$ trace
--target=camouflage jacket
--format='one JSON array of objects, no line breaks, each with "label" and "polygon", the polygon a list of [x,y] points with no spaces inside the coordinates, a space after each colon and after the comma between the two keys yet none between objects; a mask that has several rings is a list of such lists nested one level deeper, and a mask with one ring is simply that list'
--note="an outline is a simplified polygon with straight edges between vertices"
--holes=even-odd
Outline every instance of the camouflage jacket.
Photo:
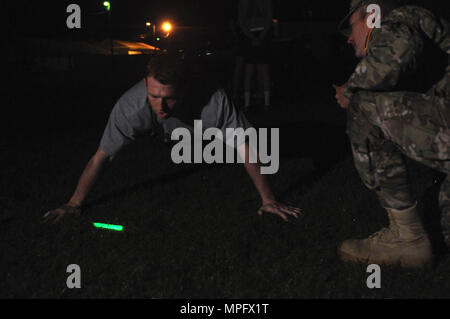
[{"label": "camouflage jacket", "polygon": [[381,28],[374,28],[367,50],[367,54],[359,63],[346,84],[345,96],[350,99],[352,94],[360,90],[377,91],[408,91],[425,93],[438,96],[448,100],[450,96],[450,68],[449,64],[450,44],[450,27],[448,22],[443,19],[438,19],[429,11],[420,7],[412,6],[403,6],[393,11],[381,20]]}]

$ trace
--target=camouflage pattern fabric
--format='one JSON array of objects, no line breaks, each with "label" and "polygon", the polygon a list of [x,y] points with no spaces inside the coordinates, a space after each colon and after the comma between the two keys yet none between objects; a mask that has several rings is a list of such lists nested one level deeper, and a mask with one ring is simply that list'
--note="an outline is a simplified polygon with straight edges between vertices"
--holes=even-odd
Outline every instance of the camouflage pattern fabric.
[{"label": "camouflage pattern fabric", "polygon": [[[347,133],[351,142],[355,165],[364,183],[367,187],[376,191],[382,206],[386,208],[403,209],[413,206],[416,201],[410,190],[410,183],[405,164],[405,155],[428,166],[447,174],[446,180],[442,183],[439,199],[442,215],[441,224],[447,241],[450,245],[450,114],[450,68],[448,64],[448,55],[450,51],[449,25],[446,21],[437,19],[428,11],[419,7],[405,6],[392,11],[382,22],[381,28],[374,30],[366,56],[360,62],[346,84],[346,96],[351,100],[347,112]],[[429,85],[425,81],[416,81],[422,75],[419,71],[422,57],[430,40],[446,55],[447,63],[442,69],[441,77]],[[421,88],[417,84],[423,84]]]},{"label": "camouflage pattern fabric", "polygon": [[416,201],[410,190],[410,182],[405,164],[404,155],[446,174],[446,179],[442,183],[439,196],[439,202],[442,212],[441,226],[450,241],[450,113],[450,109],[443,99],[412,92],[391,92],[385,93],[361,91],[354,95],[347,111],[347,133],[350,139],[353,152],[354,162],[361,178],[367,187],[376,191],[382,206],[386,208],[405,209],[414,205]]},{"label": "camouflage pattern fabric", "polygon": [[[450,174],[450,109],[443,99],[412,92],[375,92],[361,91],[354,95],[347,111],[347,132],[351,142],[356,166],[366,186],[372,189],[387,188],[399,189],[405,190],[400,193],[407,193],[406,188],[398,185],[409,184],[402,154],[446,174]],[[399,198],[399,203],[392,202],[384,203],[383,207],[399,209],[412,206],[414,200],[408,195],[397,195],[392,197]]]},{"label": "camouflage pattern fabric", "polygon": [[[422,8],[411,6],[405,6],[392,11],[381,23],[381,29],[374,28],[367,52],[367,56],[362,59],[347,82],[345,96],[350,99],[353,93],[361,90],[380,91],[420,91],[429,95],[442,97],[448,102],[450,98],[450,66],[447,61],[450,53],[450,27],[448,22],[442,19],[438,20],[432,13]],[[439,49],[445,59],[445,65],[442,70],[442,77],[427,87],[424,81],[425,73],[424,66],[428,66],[429,59],[421,59],[428,46],[428,41],[434,43]]]}]

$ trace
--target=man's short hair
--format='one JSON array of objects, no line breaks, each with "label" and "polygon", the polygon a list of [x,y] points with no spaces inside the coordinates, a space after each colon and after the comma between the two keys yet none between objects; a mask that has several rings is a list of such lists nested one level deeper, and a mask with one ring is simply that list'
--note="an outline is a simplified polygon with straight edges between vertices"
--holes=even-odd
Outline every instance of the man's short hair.
[{"label": "man's short hair", "polygon": [[186,69],[183,61],[180,56],[176,55],[168,54],[159,54],[161,55],[156,55],[151,58],[147,65],[146,72],[146,77],[152,77],[162,84],[167,85],[173,85],[177,87],[181,86],[185,79],[186,73]]}]

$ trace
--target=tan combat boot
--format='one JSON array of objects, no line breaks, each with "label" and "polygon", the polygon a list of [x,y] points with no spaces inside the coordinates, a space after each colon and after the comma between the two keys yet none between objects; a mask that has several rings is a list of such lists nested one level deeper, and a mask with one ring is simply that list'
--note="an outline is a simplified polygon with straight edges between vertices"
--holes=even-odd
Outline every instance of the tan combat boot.
[{"label": "tan combat boot", "polygon": [[411,208],[403,210],[387,209],[390,223],[389,228],[384,228],[365,239],[359,240],[347,240],[342,243],[338,250],[342,260],[351,262],[384,265],[399,265],[404,268],[420,268],[431,264],[433,260],[431,245],[428,237],[424,230],[415,205]]}]

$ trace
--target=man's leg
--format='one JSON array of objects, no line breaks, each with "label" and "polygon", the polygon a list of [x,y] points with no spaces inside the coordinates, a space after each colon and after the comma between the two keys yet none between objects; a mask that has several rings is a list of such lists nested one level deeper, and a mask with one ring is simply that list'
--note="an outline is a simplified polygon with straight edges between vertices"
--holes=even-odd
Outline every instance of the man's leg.
[{"label": "man's leg", "polygon": [[232,88],[233,96],[233,100],[237,106],[238,104],[239,106],[239,96],[241,91],[242,75],[242,71],[244,64],[244,57],[242,56],[236,56],[235,59],[235,66],[233,76]]},{"label": "man's leg", "polygon": [[409,178],[404,157],[395,145],[384,137],[383,133],[374,123],[369,121],[365,114],[354,104],[348,109],[347,131],[351,144],[355,166],[364,184],[370,189],[376,191],[382,207],[386,208],[401,209],[408,208],[414,205],[416,200],[411,191]]},{"label": "man's leg", "polygon": [[386,93],[377,97],[377,109],[382,116],[380,125],[392,141],[401,148],[402,152],[409,157],[430,167],[447,174],[446,180],[442,184],[439,198],[441,213],[441,226],[446,243],[450,248],[450,184],[449,180],[450,170],[450,106],[448,101],[436,97],[432,97],[421,94],[407,92],[403,94],[399,93]]},{"label": "man's leg", "polygon": [[379,198],[381,204],[387,211],[390,223],[389,228],[384,228],[364,240],[345,240],[339,248],[339,253],[344,261],[365,262],[381,264],[399,264],[404,267],[421,267],[428,263],[432,260],[431,247],[429,240],[423,229],[416,207],[416,202],[411,193],[409,180],[404,157],[394,143],[385,138],[385,134],[379,127],[379,118],[375,104],[371,97],[360,96],[356,101],[350,104],[348,111],[347,132],[350,138],[356,167],[365,185],[371,189],[375,190]]},{"label": "man's leg", "polygon": [[264,105],[265,107],[269,107],[271,105],[270,100],[270,82],[269,69],[269,65],[267,64],[259,64],[258,66],[259,76],[262,82],[263,93],[264,97]]},{"label": "man's leg", "polygon": [[367,93],[366,95],[375,102],[377,111],[379,115],[377,124],[383,132],[387,139],[391,140],[405,155],[428,166],[446,174],[450,173],[450,105],[442,99],[434,97],[429,97],[422,94],[409,92],[395,92],[393,93],[377,93],[375,97],[373,93]]},{"label": "man's leg", "polygon": [[245,63],[245,70],[244,89],[244,108],[247,109],[249,108],[251,99],[252,77],[253,78],[254,65],[252,64],[247,63],[246,65]]}]

